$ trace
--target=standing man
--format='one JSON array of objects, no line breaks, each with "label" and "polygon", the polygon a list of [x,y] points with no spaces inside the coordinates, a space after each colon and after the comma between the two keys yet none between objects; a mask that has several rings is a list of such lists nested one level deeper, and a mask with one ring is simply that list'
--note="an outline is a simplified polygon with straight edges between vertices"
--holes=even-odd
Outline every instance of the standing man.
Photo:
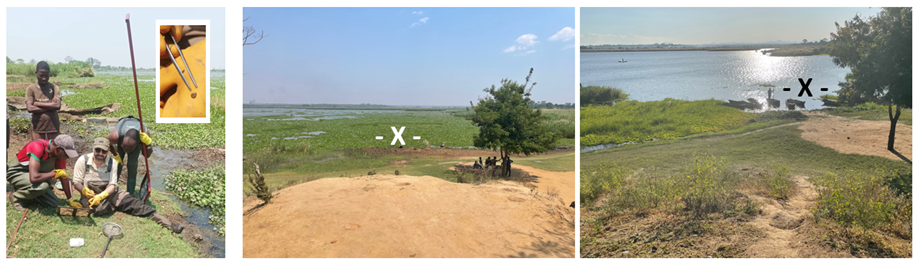
[{"label": "standing man", "polygon": [[58,116],[58,112],[62,106],[60,93],[58,87],[53,84],[48,82],[50,75],[50,66],[44,61],[39,61],[36,66],[36,72],[37,82],[31,85],[26,88],[26,103],[27,109],[32,115],[32,140],[37,140],[41,139],[48,140],[54,140],[60,133],[60,121]]},{"label": "standing man", "polygon": [[50,141],[40,139],[30,142],[17,154],[18,164],[7,165],[7,179],[12,189],[9,199],[14,209],[23,210],[27,204],[36,204],[47,207],[54,207],[59,205],[59,201],[53,192],[54,179],[68,179],[65,169],[67,159],[74,158],[78,156],[73,139],[67,135],[60,135]]},{"label": "standing man", "polygon": [[93,152],[80,157],[74,165],[74,186],[82,195],[80,203],[71,202],[71,206],[80,207],[88,206],[95,209],[94,215],[99,216],[109,215],[116,211],[135,216],[150,218],[162,226],[171,230],[175,233],[182,233],[183,227],[178,223],[173,223],[165,217],[157,213],[155,209],[117,187],[117,174],[112,168],[114,159],[108,155],[110,144],[108,139],[100,137],[94,140],[93,147]]},{"label": "standing man", "polygon": [[119,120],[114,128],[106,138],[110,143],[110,147],[109,151],[113,151],[112,156],[118,164],[116,174],[119,178],[122,173],[122,169],[121,165],[126,165],[128,171],[127,180],[127,192],[133,195],[136,186],[138,159],[141,152],[142,143],[147,146],[147,157],[151,156],[152,150],[150,145],[152,141],[149,136],[141,131],[141,121],[132,116],[128,116]]}]

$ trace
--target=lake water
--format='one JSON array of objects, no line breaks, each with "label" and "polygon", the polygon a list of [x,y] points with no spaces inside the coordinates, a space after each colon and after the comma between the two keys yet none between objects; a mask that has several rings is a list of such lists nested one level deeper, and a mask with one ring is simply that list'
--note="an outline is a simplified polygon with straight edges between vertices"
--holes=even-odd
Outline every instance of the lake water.
[{"label": "lake water", "polygon": [[[632,100],[645,101],[660,100],[667,98],[690,100],[700,100],[713,98],[719,100],[745,100],[749,98],[755,98],[764,104],[768,89],[759,84],[770,84],[776,86],[773,97],[782,101],[782,110],[784,101],[789,98],[806,101],[806,109],[815,109],[822,108],[822,102],[817,99],[824,94],[836,95],[834,91],[839,89],[838,84],[850,70],[837,67],[830,56],[773,57],[754,51],[658,51],[656,52],[615,52],[581,53],[580,78],[582,86],[597,85],[617,87],[627,92]],[[809,88],[814,97],[796,97],[802,88],[797,78],[813,78]],[[781,88],[792,88],[786,93]],[[819,88],[829,88],[823,93]],[[618,63],[623,58],[627,63]]]}]

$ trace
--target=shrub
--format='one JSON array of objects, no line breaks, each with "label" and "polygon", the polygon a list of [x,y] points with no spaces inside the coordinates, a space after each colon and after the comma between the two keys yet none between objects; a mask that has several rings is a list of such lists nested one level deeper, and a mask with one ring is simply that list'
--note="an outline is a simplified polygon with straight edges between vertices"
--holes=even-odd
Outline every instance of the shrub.
[{"label": "shrub", "polygon": [[609,105],[626,100],[628,98],[628,94],[617,88],[605,86],[588,86],[580,88],[580,106],[597,105]]},{"label": "shrub", "polygon": [[817,206],[813,211],[817,217],[823,217],[832,219],[842,226],[848,226],[863,227],[868,229],[890,224],[899,219],[911,221],[911,197],[899,194],[891,188],[887,181],[889,175],[886,171],[882,171],[883,174],[866,174],[862,172],[847,171],[836,173],[829,172],[813,181],[817,184],[817,191],[819,195]]},{"label": "shrub", "polygon": [[735,209],[736,188],[741,179],[740,175],[735,173],[731,172],[723,161],[715,157],[705,154],[702,156],[696,156],[694,161],[684,175],[680,177],[679,185],[682,190],[681,196],[681,200],[684,204],[685,209],[691,212],[694,217],[701,218],[711,213],[723,212],[727,210]]},{"label": "shrub", "polygon": [[773,170],[761,176],[761,186],[767,191],[769,196],[780,199],[787,199],[793,192],[795,184],[791,178],[792,176],[786,167],[782,166],[776,166]]},{"label": "shrub", "polygon": [[619,196],[619,189],[623,186],[625,179],[632,171],[625,167],[607,167],[603,166],[591,171],[587,170],[580,171],[580,199],[581,205],[589,205],[605,193],[611,191],[615,192],[615,196]]}]

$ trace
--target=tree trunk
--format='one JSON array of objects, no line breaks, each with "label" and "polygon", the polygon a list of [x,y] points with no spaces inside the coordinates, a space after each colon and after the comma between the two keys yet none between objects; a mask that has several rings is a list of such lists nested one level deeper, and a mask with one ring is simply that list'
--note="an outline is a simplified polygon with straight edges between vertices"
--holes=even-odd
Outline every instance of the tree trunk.
[{"label": "tree trunk", "polygon": [[890,121],[890,129],[888,138],[888,142],[887,149],[891,151],[895,151],[894,147],[895,135],[898,120],[901,114],[901,107],[898,105],[896,105],[896,113],[894,114],[893,110],[893,106],[888,105],[888,109]]}]

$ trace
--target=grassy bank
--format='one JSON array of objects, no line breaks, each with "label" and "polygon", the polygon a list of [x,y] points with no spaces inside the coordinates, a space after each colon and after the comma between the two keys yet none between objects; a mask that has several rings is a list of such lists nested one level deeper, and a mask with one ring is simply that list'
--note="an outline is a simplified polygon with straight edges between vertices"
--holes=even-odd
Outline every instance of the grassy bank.
[{"label": "grassy bank", "polygon": [[[211,123],[205,124],[159,124],[155,122],[155,114],[156,88],[153,75],[139,77],[138,86],[142,104],[152,104],[141,108],[146,125],[152,132],[151,136],[156,144],[164,147],[186,149],[213,147],[223,147],[225,142],[225,82],[223,77],[215,77],[211,79]],[[137,116],[137,103],[135,99],[135,90],[132,76],[99,75],[91,78],[57,77],[52,78],[50,82],[60,82],[62,92],[66,91],[70,93],[63,97],[64,102],[69,106],[78,109],[89,109],[113,103],[121,103],[121,109],[103,116],[113,118],[118,118],[130,115]],[[68,88],[73,85],[85,85],[90,83],[108,87],[102,89],[88,88],[84,89]],[[99,132],[98,136],[103,136],[108,133]],[[87,115],[93,117],[99,115]]]},{"label": "grassy bank", "polygon": [[[94,77],[95,73],[91,64],[80,61],[73,61],[69,63],[49,63],[50,71],[50,77]],[[35,81],[35,75],[36,63],[26,63],[6,62],[6,75],[9,77],[30,79]]]},{"label": "grassy bank", "polygon": [[[867,103],[855,106],[849,107],[826,108],[821,110],[831,115],[846,117],[851,117],[856,119],[882,121],[889,121],[889,111],[887,106],[869,102]],[[912,125],[912,109],[902,109],[900,118],[899,118],[898,122],[908,125]]]},{"label": "grassy bank", "polygon": [[[19,258],[94,258],[100,255],[107,239],[101,232],[102,223],[113,222],[123,226],[124,237],[112,241],[106,256],[112,258],[194,258],[203,257],[193,245],[183,240],[181,236],[174,234],[169,230],[146,218],[132,216],[121,213],[116,213],[110,216],[85,218],[59,217],[56,209],[44,209],[36,211],[29,210],[28,219],[24,221],[7,255]],[[160,214],[182,214],[179,205],[164,194],[156,191],[152,193],[150,205],[154,206]],[[7,241],[24,213],[15,210],[7,203],[6,215]],[[85,246],[73,248],[69,246],[69,238],[84,238]],[[87,221],[90,226],[85,225]]]},{"label": "grassy bank", "polygon": [[[833,250],[844,249],[851,255],[870,257],[907,257],[912,243],[897,239],[911,237],[911,196],[904,192],[911,190],[911,164],[876,156],[845,154],[802,139],[797,124],[734,135],[632,145],[581,154],[581,198],[584,202],[581,245],[584,257],[748,257],[746,249],[766,236],[763,231],[750,223],[767,205],[750,202],[749,196],[763,196],[772,200],[785,201],[789,196],[805,191],[793,192],[793,175],[806,177],[817,186],[818,200],[811,208],[814,217],[804,219],[806,237],[805,244]],[[610,228],[624,228],[624,223],[637,224],[613,234]],[[719,247],[707,246],[710,241],[721,240]],[[697,198],[694,191],[708,196]],[[618,255],[627,250],[630,255]]]},{"label": "grassy bank", "polygon": [[759,115],[745,112],[731,107],[721,105],[722,101],[712,100],[689,101],[670,99],[649,102],[626,101],[610,106],[594,106],[582,107],[580,112],[581,122],[580,134],[581,138],[581,145],[586,146],[613,143],[639,142],[670,139],[708,132],[718,132],[738,129],[755,122]]}]

